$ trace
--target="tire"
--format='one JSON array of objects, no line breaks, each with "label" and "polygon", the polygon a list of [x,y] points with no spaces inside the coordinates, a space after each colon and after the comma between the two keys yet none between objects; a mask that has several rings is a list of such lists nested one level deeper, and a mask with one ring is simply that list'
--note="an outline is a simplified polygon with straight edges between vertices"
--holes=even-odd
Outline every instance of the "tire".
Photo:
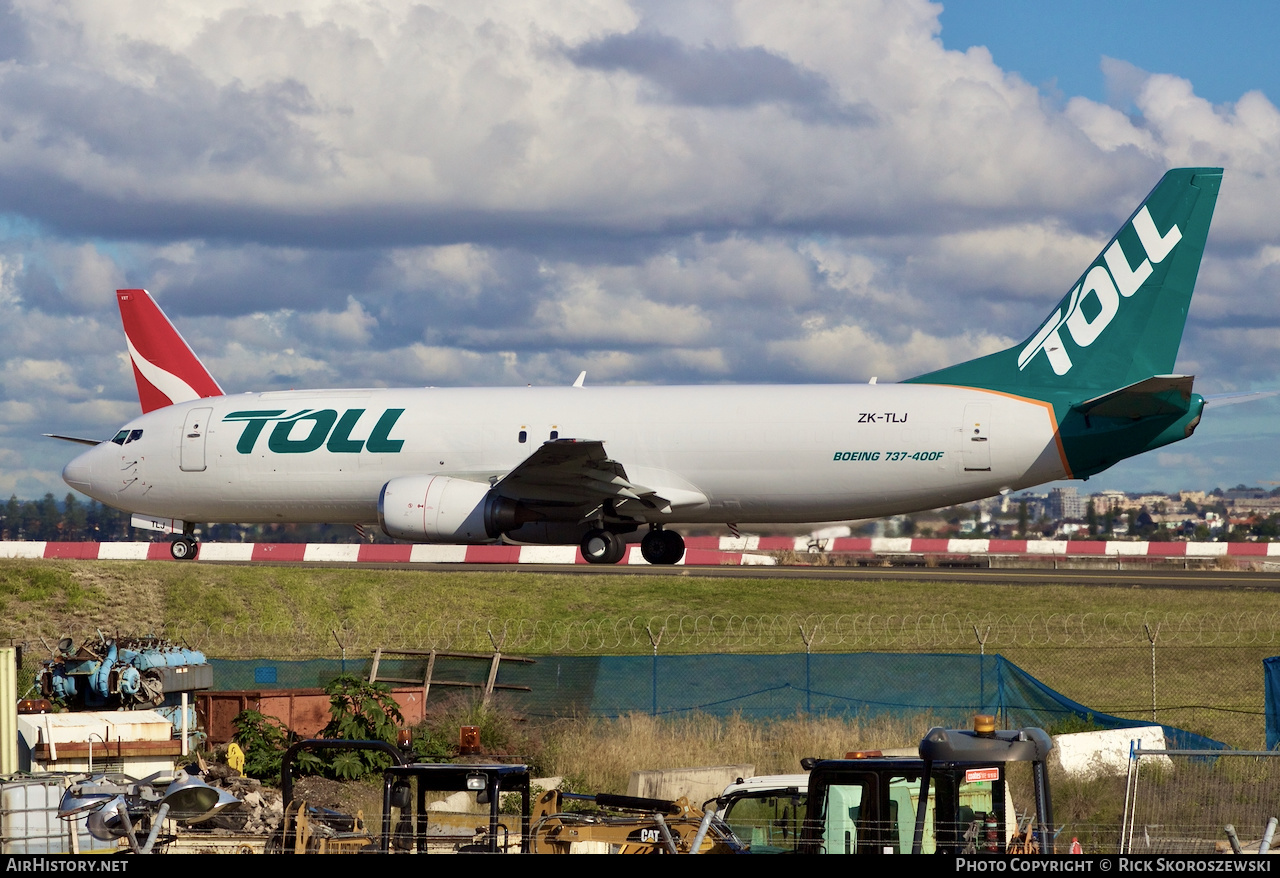
[{"label": "tire", "polygon": [[655,565],[666,563],[663,559],[665,558],[666,548],[664,535],[667,531],[657,530],[650,530],[641,540],[641,553],[644,560],[650,564]]},{"label": "tire", "polygon": [[172,540],[170,547],[172,559],[181,561],[195,559],[197,552],[197,543],[193,540],[183,538]]},{"label": "tire", "polygon": [[664,530],[652,530],[641,540],[641,554],[647,562],[654,565],[674,565],[682,559],[685,551],[685,545],[683,539],[676,531]]},{"label": "tire", "polygon": [[617,534],[613,534],[613,547],[605,563],[614,564],[618,563],[626,555],[627,549],[627,545],[625,539],[621,536]]},{"label": "tire", "polygon": [[597,528],[591,530],[583,537],[580,547],[583,556],[590,564],[613,564],[621,560],[626,548],[625,542],[618,535],[606,530]]},{"label": "tire", "polygon": [[663,564],[673,565],[678,563],[683,559],[686,549],[685,543],[681,535],[677,532],[669,530],[663,530],[664,556]]}]

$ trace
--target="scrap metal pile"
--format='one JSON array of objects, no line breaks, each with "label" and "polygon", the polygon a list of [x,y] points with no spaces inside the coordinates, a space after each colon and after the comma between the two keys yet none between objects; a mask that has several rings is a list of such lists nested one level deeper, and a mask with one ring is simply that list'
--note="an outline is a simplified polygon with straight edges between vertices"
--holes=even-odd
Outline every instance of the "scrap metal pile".
[{"label": "scrap metal pile", "polygon": [[55,656],[41,665],[37,678],[43,697],[58,701],[72,709],[132,709],[161,707],[169,693],[208,688],[212,685],[212,670],[203,653],[176,645],[162,638],[150,637],[108,639],[99,632],[96,640],[87,640],[76,650],[70,637],[59,642]]}]

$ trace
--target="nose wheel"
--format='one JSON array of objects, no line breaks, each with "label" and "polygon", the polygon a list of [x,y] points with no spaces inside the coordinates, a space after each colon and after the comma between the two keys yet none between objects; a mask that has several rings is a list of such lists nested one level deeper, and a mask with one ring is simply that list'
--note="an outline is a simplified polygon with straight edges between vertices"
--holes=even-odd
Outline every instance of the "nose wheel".
[{"label": "nose wheel", "polygon": [[580,546],[583,557],[591,564],[615,564],[622,559],[626,550],[625,540],[619,535],[610,531],[597,528],[589,531],[583,539]]},{"label": "nose wheel", "polygon": [[198,544],[196,540],[183,537],[172,540],[170,546],[171,557],[175,560],[191,560],[195,559],[198,553]]},{"label": "nose wheel", "polygon": [[662,529],[654,529],[649,531],[641,541],[641,553],[645,560],[651,564],[658,565],[675,565],[683,558],[685,551],[685,543],[680,534],[674,531]]}]

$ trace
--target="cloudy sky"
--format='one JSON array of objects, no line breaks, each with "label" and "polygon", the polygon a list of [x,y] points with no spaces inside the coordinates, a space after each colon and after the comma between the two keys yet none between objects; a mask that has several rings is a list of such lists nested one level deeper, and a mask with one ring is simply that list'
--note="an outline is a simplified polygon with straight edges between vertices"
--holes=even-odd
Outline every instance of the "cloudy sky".
[{"label": "cloudy sky", "polygon": [[[228,391],[327,386],[568,384],[584,368],[591,384],[892,381],[1001,348],[1027,337],[1168,167],[1217,164],[1228,169],[1179,363],[1204,393],[1280,386],[1280,86],[1269,58],[1280,12],[1268,4],[1223,22],[1193,3],[1020,3],[847,0],[807,3],[586,0],[554,2],[345,3],[0,0],[0,305],[0,495],[65,494],[58,472],[76,450],[41,433],[107,436],[139,410],[112,290],[148,287]],[[1167,489],[1280,481],[1280,403],[1271,401],[1210,412],[1194,439],[1113,469],[1086,488]]]}]

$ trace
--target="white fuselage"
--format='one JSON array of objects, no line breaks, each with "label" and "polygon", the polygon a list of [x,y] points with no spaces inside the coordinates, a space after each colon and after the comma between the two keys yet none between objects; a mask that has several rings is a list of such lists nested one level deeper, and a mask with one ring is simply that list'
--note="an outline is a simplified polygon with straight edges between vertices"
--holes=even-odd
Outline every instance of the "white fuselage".
[{"label": "white fuselage", "polygon": [[477,481],[498,480],[550,438],[600,440],[631,482],[686,499],[655,519],[670,523],[835,521],[936,508],[1067,476],[1048,404],[983,390],[911,384],[865,385],[395,389],[298,391],[230,395],[180,403],[141,416],[124,427],[137,439],[102,443],[74,459],[63,472],[68,484],[105,503],[138,514],[201,522],[376,522],[379,491],[393,477],[440,474]]}]

